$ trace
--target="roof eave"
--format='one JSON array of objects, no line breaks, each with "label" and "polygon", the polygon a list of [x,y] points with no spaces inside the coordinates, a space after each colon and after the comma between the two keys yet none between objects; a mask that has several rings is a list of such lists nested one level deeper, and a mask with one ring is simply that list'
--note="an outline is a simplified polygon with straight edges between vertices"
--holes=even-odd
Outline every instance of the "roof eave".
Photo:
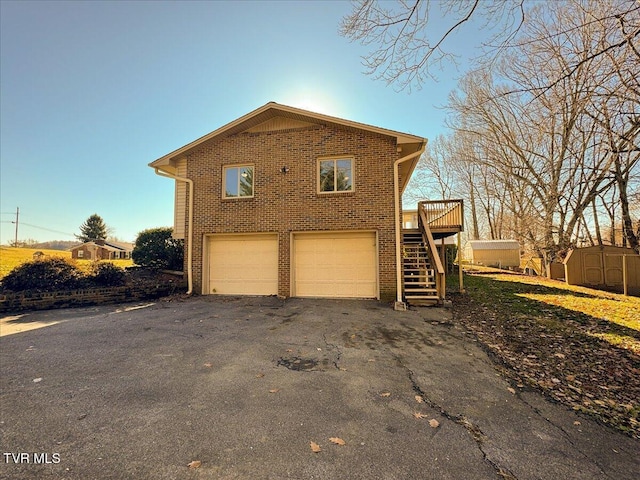
[{"label": "roof eave", "polygon": [[239,126],[255,117],[272,109],[295,115],[300,115],[317,120],[372,132],[387,136],[394,137],[398,146],[403,146],[403,148],[411,147],[418,151],[426,142],[425,138],[382,128],[327,115],[313,112],[272,102],[269,102],[261,107],[221,127],[150,163],[149,166],[164,171],[170,172],[174,170],[173,165],[174,160],[186,154],[192,149],[207,141],[223,134]]}]

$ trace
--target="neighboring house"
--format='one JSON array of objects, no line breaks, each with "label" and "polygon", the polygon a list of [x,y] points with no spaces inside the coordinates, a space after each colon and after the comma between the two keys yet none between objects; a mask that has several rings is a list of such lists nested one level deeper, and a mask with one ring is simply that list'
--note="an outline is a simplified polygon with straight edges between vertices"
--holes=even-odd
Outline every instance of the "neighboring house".
[{"label": "neighboring house", "polygon": [[493,267],[504,268],[520,267],[520,244],[515,240],[469,240],[471,264],[482,265]]},{"label": "neighboring house", "polygon": [[93,240],[95,241],[86,242],[70,249],[73,259],[102,260],[129,259],[131,255],[134,245],[130,243],[119,242],[103,240]]},{"label": "neighboring house", "polygon": [[[206,294],[257,295],[278,295],[282,297],[376,298],[403,301],[403,266],[407,257],[403,244],[401,196],[426,145],[424,138],[299,109],[271,102],[151,163],[157,174],[176,180],[174,236],[185,239],[185,264],[190,292]],[[429,285],[431,300],[439,301],[435,285]]]}]

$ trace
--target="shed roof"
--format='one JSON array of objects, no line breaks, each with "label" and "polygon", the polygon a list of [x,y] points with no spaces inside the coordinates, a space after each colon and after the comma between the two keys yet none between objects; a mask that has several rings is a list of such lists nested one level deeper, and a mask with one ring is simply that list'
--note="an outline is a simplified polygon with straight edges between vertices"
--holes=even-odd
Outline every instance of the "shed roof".
[{"label": "shed roof", "polygon": [[472,249],[475,250],[509,250],[520,249],[519,243],[515,240],[474,240],[469,242]]}]

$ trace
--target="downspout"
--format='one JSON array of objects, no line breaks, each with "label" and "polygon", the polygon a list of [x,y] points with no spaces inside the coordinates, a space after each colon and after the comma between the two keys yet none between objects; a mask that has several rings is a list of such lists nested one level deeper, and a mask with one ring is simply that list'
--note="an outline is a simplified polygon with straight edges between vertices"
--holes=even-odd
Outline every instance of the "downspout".
[{"label": "downspout", "polygon": [[402,303],[402,262],[401,239],[401,221],[400,202],[399,179],[399,164],[412,159],[423,154],[426,149],[426,140],[425,140],[419,150],[399,159],[394,162],[394,198],[395,220],[395,234],[396,256],[396,273],[397,283],[396,288],[397,292],[396,303]]},{"label": "downspout", "polygon": [[157,167],[154,167],[155,173],[160,176],[187,183],[189,191],[188,208],[188,223],[187,246],[187,274],[188,288],[187,295],[191,295],[193,290],[192,259],[193,216],[193,181],[190,179],[173,175],[161,170]]}]

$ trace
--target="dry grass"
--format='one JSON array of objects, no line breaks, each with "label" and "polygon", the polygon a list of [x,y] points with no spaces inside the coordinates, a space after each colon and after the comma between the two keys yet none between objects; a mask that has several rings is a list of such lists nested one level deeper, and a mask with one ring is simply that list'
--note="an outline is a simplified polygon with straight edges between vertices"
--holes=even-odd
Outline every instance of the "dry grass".
[{"label": "dry grass", "polygon": [[[26,248],[0,247],[0,248],[0,279],[5,277],[8,273],[16,267],[26,262],[33,260],[33,256],[35,252],[41,252],[48,256],[71,259],[71,251]],[[87,272],[89,271],[93,262],[90,260],[76,260],[75,262],[82,271]],[[121,267],[125,267],[133,265],[133,260],[110,260],[109,262]]]},{"label": "dry grass", "polygon": [[[480,299],[489,297],[496,299],[496,303],[509,306],[512,312],[525,312],[536,318],[548,320],[564,321],[582,316],[587,316],[601,323],[605,331],[594,332],[590,333],[617,346],[628,349],[640,355],[640,298],[577,286],[568,285],[563,282],[542,277],[536,277],[514,274],[484,271],[482,276],[499,283],[486,284],[474,295]],[[636,335],[624,335],[621,331],[632,332]]]},{"label": "dry grass", "polygon": [[455,320],[466,327],[497,360],[517,388],[532,387],[578,411],[591,415],[635,437],[640,439],[640,298],[569,285],[559,281],[508,273],[487,269],[477,270],[465,276],[466,294],[457,294],[456,276],[449,279]]}]

